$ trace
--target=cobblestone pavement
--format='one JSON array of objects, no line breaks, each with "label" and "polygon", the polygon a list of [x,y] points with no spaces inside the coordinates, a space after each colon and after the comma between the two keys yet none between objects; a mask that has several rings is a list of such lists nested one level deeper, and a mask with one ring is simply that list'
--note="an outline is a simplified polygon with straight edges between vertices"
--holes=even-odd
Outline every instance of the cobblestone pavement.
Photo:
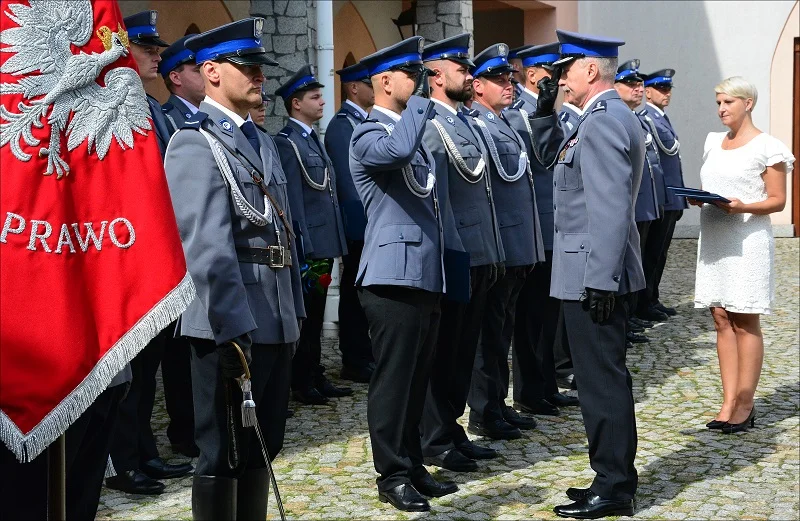
[{"label": "cobblestone pavement", "polygon": [[[756,401],[759,414],[754,431],[727,436],[705,429],[704,424],[715,414],[722,396],[710,312],[692,308],[696,240],[674,241],[662,287],[662,301],[677,308],[679,315],[649,331],[650,344],[638,344],[629,352],[628,365],[633,376],[639,438],[636,465],[640,475],[636,519],[800,519],[799,411],[800,387],[798,340],[800,242],[796,239],[777,240],[777,299],[774,314],[763,318],[766,355]],[[461,489],[455,494],[433,500],[430,514],[405,514],[378,502],[366,422],[366,385],[354,384],[355,394],[328,407],[291,405],[296,415],[288,420],[285,447],[276,461],[276,471],[288,517],[295,519],[506,519],[554,518],[552,507],[567,502],[563,492],[570,486],[586,487],[593,475],[588,465],[587,444],[578,408],[566,408],[560,417],[539,417],[539,427],[515,441],[488,443],[502,454],[501,458],[480,463],[477,473],[458,474],[429,468],[437,477],[455,480]],[[131,495],[104,489],[97,519],[190,519],[191,477],[167,481],[166,493],[152,497]],[[164,433],[167,417],[160,397],[152,420],[164,458],[173,458]],[[334,382],[338,376],[338,350],[332,341],[324,345],[324,362]],[[277,510],[271,498],[269,519],[277,519]]]}]

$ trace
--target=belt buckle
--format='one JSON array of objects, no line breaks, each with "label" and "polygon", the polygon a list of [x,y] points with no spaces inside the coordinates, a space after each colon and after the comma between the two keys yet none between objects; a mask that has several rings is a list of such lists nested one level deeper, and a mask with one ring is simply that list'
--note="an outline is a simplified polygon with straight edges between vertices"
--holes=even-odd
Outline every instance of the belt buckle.
[{"label": "belt buckle", "polygon": [[269,257],[269,263],[270,267],[275,268],[282,268],[285,266],[284,261],[284,247],[280,245],[272,245],[268,247]]}]

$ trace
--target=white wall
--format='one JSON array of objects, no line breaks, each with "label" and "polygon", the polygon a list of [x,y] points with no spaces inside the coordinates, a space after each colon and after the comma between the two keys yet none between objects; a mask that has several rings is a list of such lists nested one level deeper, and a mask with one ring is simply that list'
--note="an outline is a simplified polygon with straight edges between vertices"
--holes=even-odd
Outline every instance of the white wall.
[{"label": "white wall", "polygon": [[[755,124],[765,132],[770,130],[770,69],[776,44],[796,0],[748,2],[686,1],[600,1],[578,2],[579,32],[616,37],[627,42],[620,50],[620,60],[640,58],[642,72],[649,73],[662,68],[673,68],[677,71],[671,104],[667,110],[680,138],[685,181],[688,186],[698,187],[703,145],[707,132],[724,130],[716,115],[714,86],[725,77],[742,75],[755,84],[759,91],[759,99],[753,114]],[[696,229],[699,223],[699,211],[693,207],[685,213],[678,226]]]}]

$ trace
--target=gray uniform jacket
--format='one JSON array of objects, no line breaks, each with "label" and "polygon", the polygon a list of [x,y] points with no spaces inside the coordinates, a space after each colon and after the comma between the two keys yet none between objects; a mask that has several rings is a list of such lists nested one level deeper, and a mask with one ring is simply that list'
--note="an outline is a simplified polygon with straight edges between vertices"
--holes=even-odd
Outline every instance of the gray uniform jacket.
[{"label": "gray uniform jacket", "polygon": [[433,114],[433,101],[412,95],[398,122],[379,110],[372,110],[369,119],[357,127],[353,134],[350,149],[350,168],[356,188],[364,205],[367,217],[365,241],[356,282],[359,286],[386,285],[410,287],[438,293],[445,292],[443,258],[443,232],[435,190],[426,197],[420,197],[410,190],[404,178],[403,167],[410,165],[417,184],[426,187],[426,178],[435,172],[435,161],[422,141],[427,121]]},{"label": "gray uniform jacket", "polygon": [[[530,119],[539,155],[546,161],[557,161],[554,171],[555,197],[555,233],[551,282],[551,296],[563,300],[579,300],[586,287],[624,294],[642,289],[645,285],[640,255],[639,235],[634,220],[634,208],[643,169],[645,149],[644,138],[638,119],[621,100],[614,90],[601,94],[591,107],[587,107],[578,124],[567,133],[554,115]],[[554,157],[549,155],[553,149],[558,150]]]},{"label": "gray uniform jacket", "polygon": [[506,112],[510,124],[520,135],[525,143],[532,170],[536,197],[537,208],[539,216],[543,243],[545,250],[553,250],[553,172],[536,159],[536,152],[520,109],[529,117],[534,114],[537,106],[537,100],[526,91],[522,91],[517,100]]},{"label": "gray uniform jacket", "polygon": [[646,122],[641,117],[637,115],[643,130],[645,138],[645,158],[642,178],[636,201],[635,212],[635,222],[643,222],[655,220],[661,216],[664,204],[663,195],[663,190],[659,194],[658,185],[663,185],[663,173],[661,168],[657,146]]},{"label": "gray uniform jacket", "polygon": [[[468,181],[460,172],[448,154],[441,135],[432,121],[428,122],[423,141],[434,157],[437,168],[437,192],[440,196],[440,201],[447,193],[454,218],[454,226],[461,244],[470,257],[470,266],[480,266],[504,261],[505,258],[491,192],[491,179],[488,168],[484,168],[484,174],[478,182]],[[484,154],[480,138],[475,134],[464,116],[455,115],[438,105],[434,105],[435,113],[434,119],[444,129],[468,168],[474,171]]]},{"label": "gray uniform jacket", "polygon": [[[535,192],[531,176],[526,173],[514,182],[510,182],[500,177],[493,158],[490,162],[492,190],[502,242],[506,257],[505,263],[508,267],[531,265],[545,260],[544,247],[536,203]],[[500,161],[507,173],[511,176],[517,172],[520,155],[526,148],[522,139],[506,121],[504,115],[498,116],[476,101],[471,108],[479,113],[477,117],[485,124],[497,150]],[[489,144],[484,140],[484,146],[489,150]],[[483,135],[480,130],[476,130],[483,140]]]},{"label": "gray uniform jacket", "polygon": [[578,122],[580,118],[580,114],[567,105],[562,105],[561,111],[559,113],[558,118],[560,123],[565,127],[565,131],[568,132],[574,129]]},{"label": "gray uniform jacket", "polygon": [[324,146],[333,164],[336,175],[336,187],[344,222],[344,228],[347,239],[354,241],[363,241],[366,222],[363,205],[355,188],[349,166],[349,147],[354,129],[363,121],[362,114],[347,103],[343,103],[340,109],[330,122],[325,133]]},{"label": "gray uniform jacket", "polygon": [[190,119],[193,113],[187,105],[180,99],[176,95],[172,94],[167,101],[161,108],[171,135],[172,134],[182,127],[186,120]]},{"label": "gray uniform jacket", "polygon": [[[299,269],[294,245],[277,212],[273,212],[272,224],[258,226],[249,220],[234,201],[216,163],[206,138],[198,131],[200,125],[233,150],[236,156],[222,148],[238,187],[245,198],[258,212],[265,213],[265,196],[250,174],[254,169],[247,160],[254,164],[269,192],[284,212],[291,218],[285,178],[273,140],[264,132],[259,133],[261,156],[259,157],[240,129],[233,124],[223,112],[204,101],[199,110],[171,139],[166,156],[165,168],[188,269],[197,290],[197,296],[180,318],[179,335],[214,340],[218,345],[249,331],[255,343],[271,344],[295,342],[300,337],[298,320],[305,317]],[[236,248],[263,248],[277,244],[276,227],[280,234],[281,244],[291,250],[292,267],[272,268],[263,264],[239,262]]]},{"label": "gray uniform jacket", "polygon": [[[664,176],[665,186],[684,187],[681,159],[679,149],[678,137],[667,116],[663,116],[656,110],[649,106],[639,112],[640,116],[653,122],[657,132],[653,136],[659,149],[660,161]],[[685,198],[674,195],[671,191],[667,190],[665,210],[682,210],[689,207]]]},{"label": "gray uniform jacket", "polygon": [[[298,223],[302,235],[303,253],[307,259],[321,259],[339,257],[347,253],[346,241],[342,217],[336,190],[336,174],[332,162],[322,146],[298,124],[290,120],[287,124],[275,137],[275,141],[284,171],[287,177],[287,185],[293,218]],[[322,190],[326,168],[329,177],[326,185]],[[295,144],[300,155],[300,161],[290,141]],[[303,165],[310,180],[306,178],[302,170]],[[312,186],[312,181],[317,187]]]},{"label": "gray uniform jacket", "polygon": [[156,99],[149,95],[146,96],[146,97],[151,114],[160,151],[163,159],[171,133],[167,124],[166,119],[163,114],[161,106]]}]

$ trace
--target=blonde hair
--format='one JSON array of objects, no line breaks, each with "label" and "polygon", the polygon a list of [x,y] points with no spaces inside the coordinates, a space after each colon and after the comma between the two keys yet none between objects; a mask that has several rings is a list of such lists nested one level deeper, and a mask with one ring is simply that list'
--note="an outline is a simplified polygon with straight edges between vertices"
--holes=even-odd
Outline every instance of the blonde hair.
[{"label": "blonde hair", "polygon": [[758,97],[758,93],[755,86],[740,76],[734,76],[726,79],[714,87],[715,94],[723,94],[742,99],[752,99],[752,105],[751,110],[755,107]]}]

